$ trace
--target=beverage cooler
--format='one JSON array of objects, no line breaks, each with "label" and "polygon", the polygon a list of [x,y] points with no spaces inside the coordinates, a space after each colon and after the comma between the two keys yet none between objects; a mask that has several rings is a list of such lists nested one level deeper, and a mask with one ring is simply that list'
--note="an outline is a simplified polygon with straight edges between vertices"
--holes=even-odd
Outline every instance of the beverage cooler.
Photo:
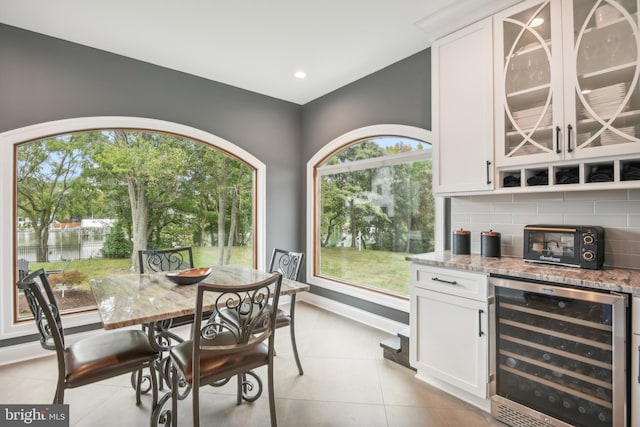
[{"label": "beverage cooler", "polygon": [[618,427],[628,425],[628,394],[629,386],[626,373],[628,357],[629,319],[628,295],[567,287],[562,285],[492,277],[490,281],[495,299],[495,338],[491,358],[495,375],[491,383],[491,411],[496,418],[512,426],[542,427],[555,426]]}]

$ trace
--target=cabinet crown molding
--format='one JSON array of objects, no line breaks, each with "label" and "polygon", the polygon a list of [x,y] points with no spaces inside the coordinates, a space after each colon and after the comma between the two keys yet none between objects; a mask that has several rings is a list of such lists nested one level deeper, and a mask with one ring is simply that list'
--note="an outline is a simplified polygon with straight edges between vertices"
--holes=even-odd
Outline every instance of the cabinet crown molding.
[{"label": "cabinet crown molding", "polygon": [[452,3],[427,16],[416,22],[416,26],[427,34],[430,44],[440,38],[464,27],[494,14],[511,6],[524,1],[522,0],[460,0]]}]

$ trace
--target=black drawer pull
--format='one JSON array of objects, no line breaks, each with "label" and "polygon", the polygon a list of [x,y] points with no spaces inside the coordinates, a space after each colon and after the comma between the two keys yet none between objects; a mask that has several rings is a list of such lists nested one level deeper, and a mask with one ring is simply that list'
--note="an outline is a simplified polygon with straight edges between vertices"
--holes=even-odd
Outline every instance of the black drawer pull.
[{"label": "black drawer pull", "polygon": [[487,160],[486,163],[487,182],[487,184],[491,184],[492,183],[490,174],[490,170],[491,162]]},{"label": "black drawer pull", "polygon": [[478,311],[478,315],[479,323],[478,321],[479,328],[479,332],[478,336],[481,337],[485,334],[484,333],[482,330],[482,315],[484,312],[484,310],[480,309]]},{"label": "black drawer pull", "polygon": [[432,280],[435,281],[444,283],[453,285],[457,285],[458,284],[456,280],[452,281],[441,279],[437,277],[432,277]]}]

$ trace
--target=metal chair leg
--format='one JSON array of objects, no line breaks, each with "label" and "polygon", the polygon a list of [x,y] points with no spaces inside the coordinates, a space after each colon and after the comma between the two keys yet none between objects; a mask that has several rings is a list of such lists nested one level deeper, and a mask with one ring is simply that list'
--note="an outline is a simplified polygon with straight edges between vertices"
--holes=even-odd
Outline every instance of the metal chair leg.
[{"label": "metal chair leg", "polygon": [[299,371],[299,375],[303,375],[304,373],[300,360],[297,348],[297,345],[295,335],[295,308],[296,296],[294,293],[291,297],[290,313],[290,325],[289,323],[290,332],[292,347],[296,363]]}]

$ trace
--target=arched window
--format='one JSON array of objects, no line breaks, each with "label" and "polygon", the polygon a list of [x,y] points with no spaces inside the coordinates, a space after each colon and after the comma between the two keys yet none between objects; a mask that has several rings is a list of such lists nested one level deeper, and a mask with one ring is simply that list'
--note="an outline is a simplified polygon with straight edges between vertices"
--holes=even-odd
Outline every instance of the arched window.
[{"label": "arched window", "polygon": [[405,258],[407,254],[433,251],[435,247],[436,221],[436,204],[432,194],[430,132],[406,126],[384,125],[364,128],[339,137],[321,150],[308,164],[309,200],[310,223],[308,227],[307,250],[310,254],[307,266],[307,279],[312,283],[352,294],[362,294],[363,290],[394,298],[407,300],[409,293],[409,265]]},{"label": "arched window", "polygon": [[[100,276],[137,271],[137,249],[192,246],[195,265],[240,264],[258,267],[262,217],[260,202],[265,196],[257,193],[263,187],[264,165],[237,147],[212,135],[176,124],[146,119],[144,127],[96,126],[100,123],[114,125],[110,118],[93,118],[90,131],[76,122],[74,131],[43,135],[14,143],[14,249],[14,277],[19,277],[26,270],[44,269],[50,272],[49,279],[59,292],[58,304],[69,313],[90,309],[93,304],[89,281]],[[29,312],[15,292],[14,323]],[[122,119],[117,124],[140,124],[140,119]]]}]

